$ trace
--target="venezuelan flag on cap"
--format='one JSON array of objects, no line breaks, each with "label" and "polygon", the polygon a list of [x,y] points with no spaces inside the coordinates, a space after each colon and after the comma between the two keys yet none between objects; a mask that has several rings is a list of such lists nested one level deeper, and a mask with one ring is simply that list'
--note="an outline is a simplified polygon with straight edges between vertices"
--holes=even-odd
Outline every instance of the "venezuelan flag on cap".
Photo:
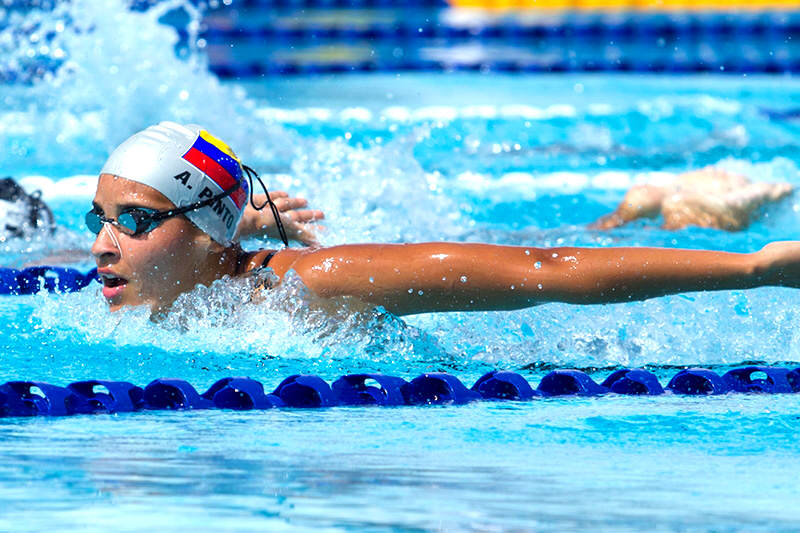
[{"label": "venezuelan flag on cap", "polygon": [[201,130],[197,139],[187,152],[183,156],[183,158],[204,173],[220,187],[225,191],[238,183],[242,185],[229,196],[240,210],[247,200],[247,183],[243,178],[243,171],[240,162],[232,150],[223,142],[204,130]]}]

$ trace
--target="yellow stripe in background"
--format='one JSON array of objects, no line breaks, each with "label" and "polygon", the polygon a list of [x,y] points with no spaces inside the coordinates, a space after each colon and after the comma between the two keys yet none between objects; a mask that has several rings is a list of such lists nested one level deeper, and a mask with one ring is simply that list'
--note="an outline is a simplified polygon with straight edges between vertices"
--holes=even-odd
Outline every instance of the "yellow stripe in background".
[{"label": "yellow stripe in background", "polygon": [[800,0],[646,0],[448,0],[449,4],[454,7],[512,10],[517,9],[579,11],[589,10],[636,11],[726,11],[791,10],[800,9]]}]

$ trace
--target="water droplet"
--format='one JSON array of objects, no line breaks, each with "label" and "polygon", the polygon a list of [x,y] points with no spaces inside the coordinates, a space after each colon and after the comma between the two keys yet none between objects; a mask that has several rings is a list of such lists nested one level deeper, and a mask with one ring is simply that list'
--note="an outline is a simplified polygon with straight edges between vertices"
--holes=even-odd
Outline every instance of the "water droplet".
[{"label": "water droplet", "polygon": [[408,291],[409,294],[413,294],[413,288],[409,288]]},{"label": "water droplet", "polygon": [[515,290],[515,285],[512,284],[510,287],[511,290]]},{"label": "water droplet", "polygon": [[373,277],[369,277],[369,281],[370,283],[374,283],[374,279]]},{"label": "water droplet", "polygon": [[542,265],[543,264],[539,261],[538,261],[534,263],[535,270],[536,269],[541,269]]},{"label": "water droplet", "polygon": [[557,258],[558,257],[558,253],[553,253],[552,256],[553,258]]},{"label": "water droplet", "polygon": [[530,255],[530,250],[526,249],[525,251],[525,255]]},{"label": "water droplet", "polygon": [[540,290],[544,289],[543,288],[543,285],[540,283],[537,285]]},{"label": "water droplet", "polygon": [[424,294],[424,291],[423,290],[419,290],[418,292],[418,296],[419,294],[420,296]]},{"label": "water droplet", "polygon": [[468,279],[467,276],[462,275],[460,278],[460,282],[462,283],[466,283]]}]

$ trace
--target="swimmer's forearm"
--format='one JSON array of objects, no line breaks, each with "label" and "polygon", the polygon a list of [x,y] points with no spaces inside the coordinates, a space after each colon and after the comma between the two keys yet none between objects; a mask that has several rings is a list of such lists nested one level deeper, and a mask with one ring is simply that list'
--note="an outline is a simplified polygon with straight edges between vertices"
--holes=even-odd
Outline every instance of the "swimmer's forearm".
[{"label": "swimmer's forearm", "polygon": [[545,296],[546,300],[578,304],[600,304],[642,300],[672,294],[687,292],[745,289],[768,284],[755,254],[742,254],[713,251],[631,247],[627,248],[562,248],[549,250],[550,257],[543,264],[544,288],[550,287]]},{"label": "swimmer's forearm", "polygon": [[[441,311],[472,310],[511,310],[549,302],[584,304],[610,303],[639,300],[681,292],[748,288],[767,284],[754,254],[749,254],[650,248],[555,248],[549,249],[471,244],[426,243],[406,245],[353,245],[333,247],[299,255],[291,266],[313,291],[323,296],[354,296],[401,314]],[[281,260],[276,256],[278,271]]]}]

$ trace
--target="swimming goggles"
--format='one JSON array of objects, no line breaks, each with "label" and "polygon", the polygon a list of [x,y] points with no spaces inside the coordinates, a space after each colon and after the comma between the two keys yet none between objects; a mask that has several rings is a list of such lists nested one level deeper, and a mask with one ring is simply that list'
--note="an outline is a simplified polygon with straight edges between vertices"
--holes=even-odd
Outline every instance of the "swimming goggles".
[{"label": "swimming goggles", "polygon": [[99,234],[106,223],[110,224],[129,236],[138,236],[149,232],[155,229],[164,221],[170,218],[184,214],[188,212],[208,206],[236,191],[242,185],[237,184],[219,194],[207,199],[189,205],[168,210],[160,211],[142,207],[134,207],[126,209],[115,219],[105,217],[94,208],[85,215],[85,222],[89,230],[95,234]]},{"label": "swimming goggles", "polygon": [[[90,231],[98,235],[105,224],[110,224],[129,236],[138,236],[149,232],[155,229],[165,220],[198,209],[208,206],[221,199],[231,194],[241,187],[241,181],[214,197],[185,206],[165,211],[161,211],[140,207],[135,207],[124,210],[115,220],[104,216],[94,208],[85,215],[85,222]],[[253,191],[253,178],[259,182],[266,195],[266,201],[260,206],[255,205],[252,195],[250,195],[250,204],[258,212],[268,206],[273,214],[280,237],[285,246],[289,246],[287,235],[280,216],[279,210],[271,198],[265,185],[255,170],[246,165],[242,165],[250,184],[250,190]]]}]

